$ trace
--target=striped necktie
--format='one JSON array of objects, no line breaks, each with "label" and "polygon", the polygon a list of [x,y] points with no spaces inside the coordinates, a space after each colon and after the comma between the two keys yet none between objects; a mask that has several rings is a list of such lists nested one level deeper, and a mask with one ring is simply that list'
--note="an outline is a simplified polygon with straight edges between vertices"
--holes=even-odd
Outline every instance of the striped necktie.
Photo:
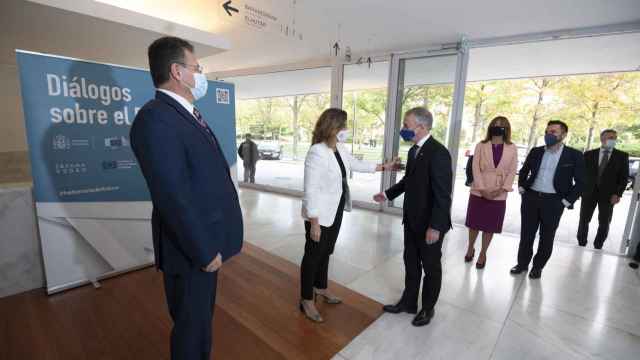
[{"label": "striped necktie", "polygon": [[598,172],[598,179],[601,180],[603,174],[606,167],[608,163],[610,154],[610,150],[606,149],[604,151],[603,149],[603,154],[602,159],[599,165]]},{"label": "striped necktie", "polygon": [[217,143],[217,139],[208,125],[204,120],[202,115],[194,106],[193,113],[194,117],[195,117],[197,122],[210,136],[214,142],[215,143]]}]

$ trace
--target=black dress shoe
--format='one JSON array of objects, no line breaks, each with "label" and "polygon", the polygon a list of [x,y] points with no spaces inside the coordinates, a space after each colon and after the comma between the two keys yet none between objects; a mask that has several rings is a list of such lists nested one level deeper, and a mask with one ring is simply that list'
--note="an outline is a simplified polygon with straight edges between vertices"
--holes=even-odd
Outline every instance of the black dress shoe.
[{"label": "black dress shoe", "polygon": [[532,279],[539,279],[541,278],[541,274],[542,270],[540,269],[533,268],[530,272],[529,274],[529,278]]},{"label": "black dress shoe", "polygon": [[633,269],[637,269],[639,268],[639,264],[635,262],[631,262],[630,264],[629,262],[629,267],[631,267]]},{"label": "black dress shoe", "polygon": [[383,311],[389,313],[396,314],[404,312],[412,314],[416,314],[417,312],[417,306],[415,307],[410,307],[404,304],[401,299],[401,301],[394,305],[384,305],[383,307]]},{"label": "black dress shoe", "polygon": [[418,314],[412,321],[412,325],[418,327],[424,326],[429,324],[435,313],[433,309],[427,310],[422,309]]},{"label": "black dress shoe", "polygon": [[581,247],[586,247],[587,243],[586,241],[578,241],[578,245]]},{"label": "black dress shoe", "polygon": [[512,268],[511,267],[510,273],[514,275],[517,275],[527,271],[527,268],[525,267],[521,267],[518,265],[517,265]]},{"label": "black dress shoe", "polygon": [[603,248],[603,243],[594,243],[594,248],[600,250]]}]

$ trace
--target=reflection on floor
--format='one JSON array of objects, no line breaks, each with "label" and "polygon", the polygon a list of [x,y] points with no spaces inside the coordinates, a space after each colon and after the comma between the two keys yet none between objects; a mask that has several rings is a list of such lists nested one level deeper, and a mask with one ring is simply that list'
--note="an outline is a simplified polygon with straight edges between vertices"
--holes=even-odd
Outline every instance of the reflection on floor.
[{"label": "reflection on floor", "polygon": [[[258,162],[256,180],[257,184],[266,185],[288,189],[302,191],[303,187],[304,165],[302,160],[295,161],[291,160],[272,161],[267,160]],[[631,191],[627,191],[619,203],[615,208],[608,239],[604,245],[604,250],[613,253],[619,253],[631,198]],[[380,191],[380,173],[372,174],[354,173],[350,181],[350,187],[352,199],[365,202],[372,202],[372,195]],[[454,223],[465,224],[469,192],[469,188],[464,185],[464,171],[459,168],[454,193],[452,216]],[[563,222],[565,226],[559,229],[556,239],[562,242],[573,244],[577,243],[576,236],[579,220],[580,200],[575,205],[575,210],[565,211],[563,215]],[[520,224],[520,196],[514,193],[507,200],[507,211],[503,232],[513,234],[519,234]],[[593,248],[593,242],[597,229],[597,221],[598,215],[597,209],[590,224],[589,241],[588,247]],[[243,179],[243,168],[239,165],[238,172],[238,179]],[[396,204],[401,204],[401,200],[396,199]]]},{"label": "reflection on floor", "polygon": [[[507,271],[514,264],[518,238],[498,235],[491,247],[486,268],[481,271],[463,261],[467,230],[456,227],[447,237],[443,251],[444,276],[442,293],[433,323],[425,328],[412,328],[409,315],[384,315],[335,357],[340,360],[403,359],[637,359],[640,352],[640,276],[627,267],[625,259],[572,245],[558,244],[541,280],[533,281],[523,276],[512,277]],[[381,303],[395,302],[403,289],[402,240],[402,225],[399,217],[356,209],[345,217],[330,272],[332,279]],[[304,240],[299,199],[242,189],[241,196],[246,221],[247,241],[299,265],[302,256]]]}]

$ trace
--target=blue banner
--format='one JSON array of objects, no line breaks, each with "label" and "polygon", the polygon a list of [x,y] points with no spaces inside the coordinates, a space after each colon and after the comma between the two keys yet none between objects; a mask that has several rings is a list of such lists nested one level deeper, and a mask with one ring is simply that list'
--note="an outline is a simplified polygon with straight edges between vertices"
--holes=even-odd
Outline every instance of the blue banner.
[{"label": "blue banner", "polygon": [[[144,104],[156,95],[149,71],[19,51],[17,55],[21,84],[22,97],[36,202],[76,202],[151,201],[147,187],[129,143],[129,130],[137,112]],[[210,81],[208,94],[195,104],[218,137],[229,165],[234,166],[236,159],[234,89],[232,84]]]}]

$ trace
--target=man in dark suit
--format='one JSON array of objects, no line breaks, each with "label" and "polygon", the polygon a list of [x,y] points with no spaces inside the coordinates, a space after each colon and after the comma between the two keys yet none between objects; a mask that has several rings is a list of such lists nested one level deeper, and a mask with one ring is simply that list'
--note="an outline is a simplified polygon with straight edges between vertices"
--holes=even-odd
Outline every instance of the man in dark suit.
[{"label": "man in dark suit", "polygon": [[615,149],[617,138],[617,131],[610,129],[602,131],[600,138],[602,146],[598,149],[587,151],[584,155],[586,170],[586,185],[582,197],[580,213],[580,219],[577,237],[580,246],[586,246],[588,235],[589,225],[596,207],[598,207],[598,230],[594,242],[595,249],[601,249],[608,235],[609,227],[612,217],[614,205],[618,204],[627,185],[629,174],[629,154]]},{"label": "man in dark suit", "polygon": [[447,231],[451,229],[450,211],[452,199],[452,164],[450,155],[447,149],[430,135],[433,122],[432,114],[424,108],[419,107],[409,110],[405,115],[403,128],[400,133],[404,140],[415,143],[408,153],[408,159],[404,177],[396,184],[387,190],[374,196],[374,201],[381,202],[394,199],[404,193],[403,215],[404,237],[405,290],[398,304],[384,306],[384,312],[395,313],[406,312],[415,314],[417,310],[419,287],[424,269],[424,280],[422,290],[422,308],[411,323],[415,326],[423,326],[428,324],[435,313],[434,308],[437,302],[441,288],[442,274],[441,260],[443,239]]},{"label": "man in dark suit", "polygon": [[551,255],[556,231],[565,208],[572,209],[575,202],[580,196],[584,186],[584,160],[581,152],[562,144],[568,133],[568,127],[564,122],[555,120],[548,123],[545,133],[545,146],[533,148],[528,155],[519,174],[519,190],[522,195],[521,214],[521,233],[518,254],[518,264],[511,269],[511,274],[519,274],[527,270],[533,254],[533,245],[539,227],[540,231],[538,250],[533,260],[533,265],[529,277],[533,279],[540,278],[543,269]]},{"label": "man in dark suit", "polygon": [[149,188],[153,204],[152,227],[156,265],[163,273],[166,297],[170,314],[174,324],[171,334],[171,358],[183,360],[209,359],[212,345],[212,321],[216,295],[217,273],[223,262],[240,251],[243,237],[242,215],[235,187],[229,172],[229,167],[216,137],[192,103],[206,94],[207,81],[195,57],[193,46],[182,39],[171,37],[157,39],[148,49],[150,72],[157,91],[155,98],[144,105],[135,118],[130,134],[131,144]]}]

